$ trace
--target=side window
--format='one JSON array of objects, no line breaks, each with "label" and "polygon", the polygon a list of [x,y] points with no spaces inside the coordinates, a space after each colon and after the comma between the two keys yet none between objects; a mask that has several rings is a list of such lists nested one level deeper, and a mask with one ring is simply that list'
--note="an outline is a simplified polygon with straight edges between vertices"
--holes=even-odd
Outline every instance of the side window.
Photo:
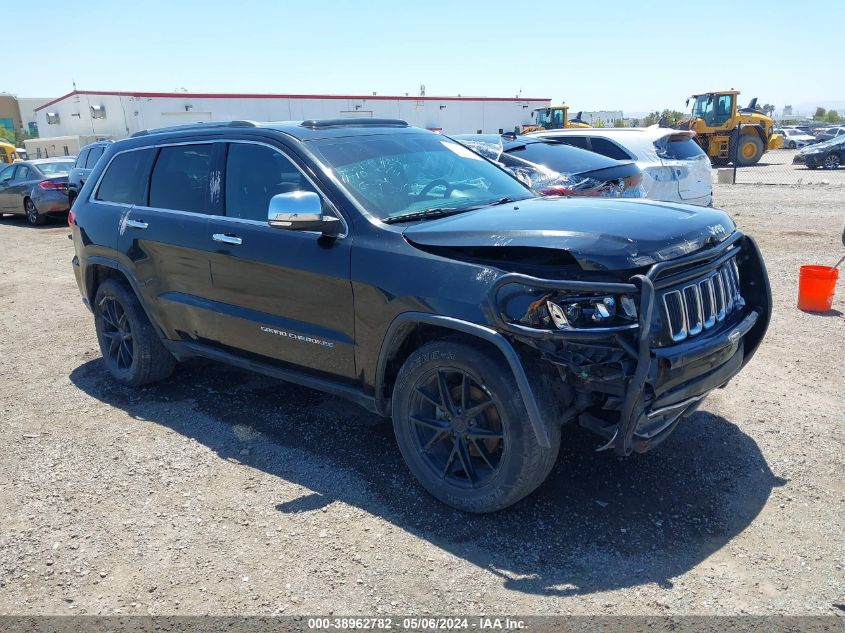
[{"label": "side window", "polygon": [[251,144],[231,143],[228,148],[226,164],[225,191],[226,216],[266,222],[270,198],[278,194],[299,191],[307,191],[316,192],[310,183],[294,164],[285,156],[269,147]]},{"label": "side window", "polygon": [[27,180],[30,176],[30,169],[24,165],[20,165],[15,175],[14,180],[18,181],[19,180]]},{"label": "side window", "polygon": [[166,147],[161,148],[154,167],[150,187],[150,207],[202,213],[208,212],[208,196],[211,161],[213,144],[203,144]]},{"label": "side window", "polygon": [[105,147],[97,147],[91,148],[87,156],[87,159],[82,163],[77,164],[83,165],[87,169],[92,169],[96,164],[98,160],[102,155],[104,151]]},{"label": "side window", "polygon": [[575,136],[566,134],[568,135],[555,136],[546,138],[552,141],[585,149],[589,149],[587,145],[587,139],[584,137]]},{"label": "side window", "polygon": [[630,160],[634,158],[618,145],[615,143],[606,139],[598,137],[591,137],[591,149],[595,152],[617,160]]},{"label": "side window", "polygon": [[77,157],[76,161],[73,168],[85,168],[86,160],[89,154],[90,149],[82,149]]},{"label": "side window", "polygon": [[12,178],[14,172],[16,168],[15,166],[10,166],[0,171],[0,183],[8,183]]},{"label": "side window", "polygon": [[103,201],[136,205],[146,205],[146,195],[149,176],[156,150],[152,148],[130,151],[118,155],[113,159],[103,177],[96,195],[96,199]]}]

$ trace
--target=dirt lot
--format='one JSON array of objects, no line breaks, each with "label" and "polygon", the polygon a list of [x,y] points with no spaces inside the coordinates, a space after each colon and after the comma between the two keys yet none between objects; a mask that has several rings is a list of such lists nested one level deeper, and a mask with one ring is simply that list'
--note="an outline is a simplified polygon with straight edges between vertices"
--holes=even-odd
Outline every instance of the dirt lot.
[{"label": "dirt lot", "polygon": [[797,269],[802,263],[832,263],[840,252],[845,187],[760,187],[736,185],[717,188],[715,201],[760,241],[770,270],[776,308],[768,338],[747,369],[725,389],[717,392],[655,452],[625,460],[594,452],[595,438],[576,429],[566,433],[558,466],[538,492],[515,507],[491,516],[466,516],[440,505],[421,491],[404,467],[387,423],[341,400],[206,362],[187,363],[165,384],[137,391],[120,387],[104,374],[90,316],[81,304],[70,267],[72,248],[64,225],[34,229],[13,218],[0,223],[0,614],[147,614],[255,613],[348,614],[474,613],[839,614],[845,601],[845,326],[842,282],[833,313],[809,315],[795,309]]}]

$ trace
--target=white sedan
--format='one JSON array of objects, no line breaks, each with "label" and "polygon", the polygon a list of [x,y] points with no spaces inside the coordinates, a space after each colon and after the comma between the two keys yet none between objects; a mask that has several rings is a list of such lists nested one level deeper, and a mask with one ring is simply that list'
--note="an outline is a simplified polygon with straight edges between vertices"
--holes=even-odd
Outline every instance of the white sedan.
[{"label": "white sedan", "polygon": [[784,137],[784,147],[788,149],[796,149],[816,142],[816,138],[813,136],[799,129],[786,128],[779,131]]}]

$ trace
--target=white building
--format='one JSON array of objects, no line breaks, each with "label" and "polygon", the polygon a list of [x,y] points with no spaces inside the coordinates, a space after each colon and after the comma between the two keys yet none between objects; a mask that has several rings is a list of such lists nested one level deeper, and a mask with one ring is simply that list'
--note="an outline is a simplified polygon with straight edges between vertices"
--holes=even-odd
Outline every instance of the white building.
[{"label": "white building", "polygon": [[[581,120],[585,123],[592,125],[600,121],[604,123],[607,127],[612,127],[617,120],[624,120],[624,116],[623,111],[584,111],[582,113]],[[573,113],[570,110],[570,118],[574,117],[577,113]]]},{"label": "white building", "polygon": [[550,99],[471,97],[314,95],[190,93],[99,92],[79,90],[36,107],[37,126],[41,137],[74,136],[99,136],[120,139],[137,131],[200,121],[221,120],[245,120],[268,121],[355,117],[396,118],[406,120],[410,125],[451,133],[493,133],[513,130],[531,122],[531,110],[550,106]]}]

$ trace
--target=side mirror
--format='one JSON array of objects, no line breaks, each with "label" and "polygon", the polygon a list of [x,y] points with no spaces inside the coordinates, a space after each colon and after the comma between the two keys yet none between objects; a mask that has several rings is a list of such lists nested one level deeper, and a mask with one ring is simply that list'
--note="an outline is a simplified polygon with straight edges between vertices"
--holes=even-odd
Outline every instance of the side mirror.
[{"label": "side mirror", "polygon": [[327,235],[336,235],[340,226],[339,218],[323,214],[322,201],[319,195],[313,192],[305,191],[298,191],[279,194],[272,197],[269,203],[268,214],[268,223],[271,227],[290,230],[305,231],[319,231]]}]

